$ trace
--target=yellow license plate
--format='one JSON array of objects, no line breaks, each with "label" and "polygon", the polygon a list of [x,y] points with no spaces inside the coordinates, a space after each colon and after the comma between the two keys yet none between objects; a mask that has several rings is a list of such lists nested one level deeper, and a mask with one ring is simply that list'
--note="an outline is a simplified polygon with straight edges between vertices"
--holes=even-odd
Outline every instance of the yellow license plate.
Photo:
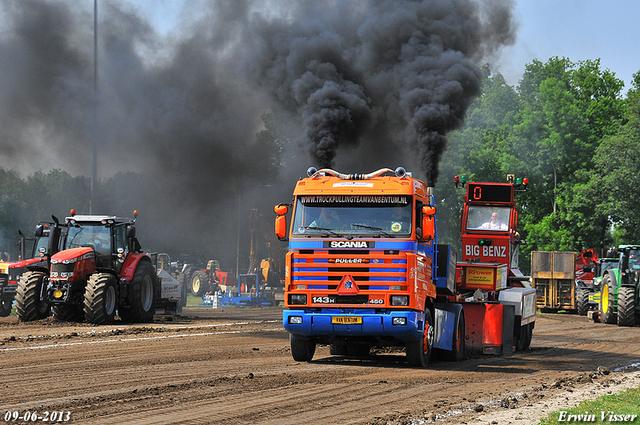
[{"label": "yellow license plate", "polygon": [[362,317],[348,317],[339,316],[335,317],[332,317],[332,323],[335,324],[361,324],[362,322]]}]

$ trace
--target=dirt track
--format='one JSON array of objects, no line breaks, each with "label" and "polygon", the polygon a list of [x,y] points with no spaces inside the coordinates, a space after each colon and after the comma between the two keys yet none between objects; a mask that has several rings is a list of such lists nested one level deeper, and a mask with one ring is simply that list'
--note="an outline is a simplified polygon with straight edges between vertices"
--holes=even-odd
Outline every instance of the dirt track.
[{"label": "dirt track", "polygon": [[50,319],[29,323],[18,323],[16,316],[0,319],[0,421],[7,411],[27,412],[68,411],[74,423],[172,424],[177,423],[369,424],[422,423],[427,422],[456,423],[515,408],[523,412],[515,423],[522,424],[533,422],[537,414],[529,411],[538,404],[581,392],[587,398],[595,387],[609,392],[630,378],[640,362],[640,329],[590,323],[586,318],[570,315],[542,315],[538,320],[530,350],[507,357],[474,357],[458,363],[433,360],[426,370],[407,367],[403,352],[377,353],[362,361],[329,355],[328,347],[319,347],[312,363],[297,363],[290,356],[287,334],[281,326],[282,308],[232,308],[214,309],[203,307],[187,310],[177,318],[161,316],[147,326],[126,325],[100,326],[55,323]]}]

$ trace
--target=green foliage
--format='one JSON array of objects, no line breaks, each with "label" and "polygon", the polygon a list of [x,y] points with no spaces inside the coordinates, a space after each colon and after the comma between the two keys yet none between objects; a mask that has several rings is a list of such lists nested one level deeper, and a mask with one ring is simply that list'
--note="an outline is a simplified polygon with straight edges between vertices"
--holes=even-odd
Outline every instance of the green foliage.
[{"label": "green foliage", "polygon": [[[446,181],[448,176],[467,175],[467,180],[503,182],[508,173],[530,178],[529,190],[517,195],[521,234],[528,242],[522,251],[521,265],[526,264],[531,250],[578,250],[610,246],[613,242],[610,225],[615,222],[627,237],[640,236],[640,215],[629,205],[640,195],[636,172],[640,167],[640,137],[639,122],[640,101],[637,94],[640,76],[636,76],[634,87],[625,101],[621,95],[623,84],[611,71],[601,69],[599,60],[573,62],[566,58],[553,57],[546,63],[536,60],[527,65],[518,87],[509,87],[500,74],[492,75],[487,66],[483,70],[482,94],[469,109],[464,127],[449,136],[449,143],[441,165],[442,182]],[[455,194],[450,182],[446,188],[440,183],[436,193],[445,193],[438,220],[449,225],[459,218],[443,218],[443,210],[448,214],[460,209],[462,193]],[[456,239],[457,229],[444,231],[448,243]]]},{"label": "green foliage", "polygon": [[35,225],[40,221],[51,221],[51,214],[61,218],[67,215],[71,208],[75,208],[80,212],[88,202],[89,180],[81,177],[75,178],[64,171],[58,170],[52,170],[47,173],[37,172],[24,179],[20,178],[16,172],[0,170],[0,225],[0,250],[3,258],[17,259],[19,250],[17,244],[19,239],[18,230],[22,230],[27,237],[31,236]]},{"label": "green foliage", "polygon": [[636,73],[635,87],[629,91],[626,103],[626,111],[624,123],[619,128],[617,133],[605,137],[596,151],[595,160],[595,169],[592,175],[592,182],[600,189],[601,197],[600,206],[608,215],[615,226],[619,229],[618,236],[623,238],[624,243],[634,243],[640,240],[640,215],[636,203],[640,196],[640,179],[638,175],[640,168],[640,94],[637,83],[639,78]]}]

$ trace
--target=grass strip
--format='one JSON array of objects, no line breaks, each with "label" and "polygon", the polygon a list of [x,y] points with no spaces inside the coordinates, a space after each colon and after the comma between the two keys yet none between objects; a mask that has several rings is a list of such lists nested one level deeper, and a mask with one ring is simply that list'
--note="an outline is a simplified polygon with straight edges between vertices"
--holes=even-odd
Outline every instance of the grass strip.
[{"label": "grass strip", "polygon": [[540,420],[539,425],[545,425],[575,423],[605,423],[618,424],[631,423],[640,424],[640,387],[636,388],[632,388],[617,394],[605,395],[593,400],[584,401],[574,408],[560,410],[550,413],[548,417]]}]

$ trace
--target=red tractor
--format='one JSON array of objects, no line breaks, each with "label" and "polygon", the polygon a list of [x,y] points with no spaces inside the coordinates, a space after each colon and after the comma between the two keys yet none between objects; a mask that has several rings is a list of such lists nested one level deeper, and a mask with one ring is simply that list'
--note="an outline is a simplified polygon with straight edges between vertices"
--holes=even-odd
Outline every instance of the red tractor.
[{"label": "red tractor", "polygon": [[39,319],[38,308],[42,303],[50,304],[54,318],[61,321],[86,321],[93,324],[105,324],[112,323],[117,312],[123,322],[150,322],[154,315],[156,303],[160,293],[159,283],[150,258],[141,252],[141,247],[135,236],[136,211],[133,219],[106,215],[77,215],[73,209],[63,225],[55,224],[51,231],[55,235],[59,234],[60,250],[49,258],[48,266],[42,264],[28,267],[28,271],[21,276],[16,295],[16,306],[18,317],[22,322]]}]

